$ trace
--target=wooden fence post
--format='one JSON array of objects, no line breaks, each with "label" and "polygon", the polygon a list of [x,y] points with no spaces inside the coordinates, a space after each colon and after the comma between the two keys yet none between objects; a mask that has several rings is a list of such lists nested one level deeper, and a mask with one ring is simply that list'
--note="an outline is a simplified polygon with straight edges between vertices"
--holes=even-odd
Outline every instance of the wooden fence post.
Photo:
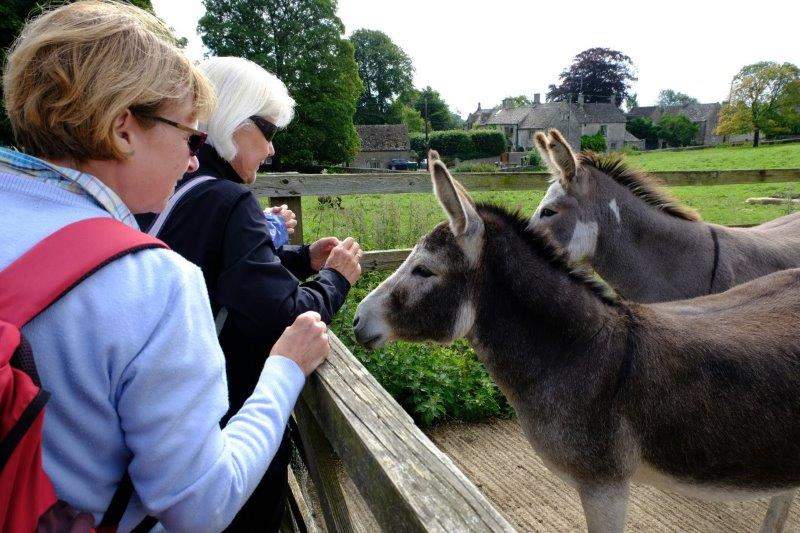
[{"label": "wooden fence post", "polygon": [[302,202],[302,198],[299,196],[291,196],[287,197],[270,197],[270,206],[276,206],[285,204],[295,213],[297,222],[294,233],[290,235],[290,244],[303,244]]}]

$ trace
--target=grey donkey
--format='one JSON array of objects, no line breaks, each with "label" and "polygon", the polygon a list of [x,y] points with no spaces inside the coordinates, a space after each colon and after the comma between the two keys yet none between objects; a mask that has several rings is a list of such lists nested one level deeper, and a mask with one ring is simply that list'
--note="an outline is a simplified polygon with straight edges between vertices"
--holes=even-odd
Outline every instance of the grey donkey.
[{"label": "grey donkey", "polygon": [[619,298],[605,284],[568,262],[567,254],[545,232],[530,227],[526,218],[491,205],[476,204],[431,153],[434,191],[449,219],[422,238],[400,268],[360,303],[354,321],[356,340],[367,347],[379,347],[395,339],[448,343],[465,336],[515,410],[528,441],[550,469],[577,488],[590,531],[623,531],[630,483],[634,480],[705,498],[748,499],[776,496],[779,503],[765,523],[765,529],[780,530],[786,518],[792,491],[800,485],[800,269],[774,273],[722,293],[673,303],[641,304]]},{"label": "grey donkey", "polygon": [[575,154],[558,130],[550,130],[548,137],[539,131],[535,137],[537,148],[553,174],[553,182],[530,220],[531,226],[549,229],[555,238],[568,252],[572,261],[587,260],[599,274],[627,298],[642,302],[668,301],[720,292],[739,284],[776,271],[800,266],[800,213],[789,215],[752,228],[732,228],[703,222],[695,211],[681,205],[644,172],[630,170],[619,155],[604,155],[587,152]]}]

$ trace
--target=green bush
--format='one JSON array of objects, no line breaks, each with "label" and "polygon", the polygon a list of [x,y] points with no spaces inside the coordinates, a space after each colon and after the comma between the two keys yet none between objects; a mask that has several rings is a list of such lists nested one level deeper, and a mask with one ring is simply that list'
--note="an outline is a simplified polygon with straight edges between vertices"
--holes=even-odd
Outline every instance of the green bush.
[{"label": "green bush", "polygon": [[688,146],[692,144],[699,129],[699,125],[694,123],[684,115],[680,114],[676,115],[665,115],[659,121],[657,127],[658,137],[665,140],[670,147],[677,147]]},{"label": "green bush", "polygon": [[492,163],[461,163],[453,168],[453,172],[494,172],[498,170],[497,166]]},{"label": "green bush", "polygon": [[423,158],[427,156],[427,151],[425,141],[425,137],[424,133],[411,132],[409,136],[411,150],[415,152],[418,158]]},{"label": "green bush", "polygon": [[[442,157],[457,158],[462,160],[497,156],[504,151],[506,141],[502,132],[495,130],[444,130],[429,133],[430,148],[437,150]],[[419,157],[425,157],[427,152],[425,144],[425,133],[411,133],[410,137],[411,149],[417,153]]]},{"label": "green bush", "polygon": [[474,144],[474,158],[494,157],[499,155],[505,151],[506,145],[506,138],[502,131],[487,129],[477,129],[475,130],[470,130],[469,134]]},{"label": "green bush", "polygon": [[365,274],[351,290],[346,302],[337,315],[332,326],[334,331],[381,384],[420,425],[427,425],[447,419],[477,420],[493,416],[509,416],[514,413],[465,340],[460,340],[450,347],[428,344],[394,342],[379,350],[368,351],[356,343],[352,327],[352,320],[358,303],[386,277],[386,273],[369,272]]},{"label": "green bush", "polygon": [[471,137],[466,130],[446,130],[434,132],[429,136],[431,148],[438,151],[443,156],[447,156],[462,159],[469,159],[474,158],[475,151],[473,142]]},{"label": "green bush", "polygon": [[597,134],[593,135],[585,135],[581,137],[581,150],[590,150],[598,152],[604,152],[606,149],[606,139],[602,133],[598,132]]},{"label": "green bush", "polygon": [[528,152],[522,157],[522,166],[532,166],[538,169],[543,169],[543,166],[541,156],[537,150],[532,151]]}]

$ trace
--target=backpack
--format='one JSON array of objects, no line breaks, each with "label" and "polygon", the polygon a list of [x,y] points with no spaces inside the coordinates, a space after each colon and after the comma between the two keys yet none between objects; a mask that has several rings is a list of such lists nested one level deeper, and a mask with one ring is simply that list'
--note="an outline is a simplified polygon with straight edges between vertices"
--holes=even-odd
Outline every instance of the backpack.
[{"label": "backpack", "polygon": [[[42,466],[42,432],[44,408],[51,394],[41,387],[31,347],[21,333],[21,328],[93,273],[118,258],[139,250],[167,246],[160,241],[111,218],[94,218],[73,223],[46,237],[0,273],[0,531],[10,533],[38,531],[92,531],[94,518],[88,513],[80,513],[57,499],[53,486]],[[126,473],[96,531],[115,531],[133,492],[133,485]]]}]

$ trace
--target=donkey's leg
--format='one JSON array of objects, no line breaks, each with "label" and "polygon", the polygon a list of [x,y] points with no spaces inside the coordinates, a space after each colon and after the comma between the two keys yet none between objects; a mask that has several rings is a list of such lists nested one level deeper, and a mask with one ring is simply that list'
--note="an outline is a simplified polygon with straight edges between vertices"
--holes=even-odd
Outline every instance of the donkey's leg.
[{"label": "donkey's leg", "polygon": [[626,481],[618,484],[608,485],[582,485],[578,487],[589,533],[620,533],[624,530],[629,492],[629,485]]},{"label": "donkey's leg", "polygon": [[796,491],[790,491],[771,498],[768,510],[763,522],[761,530],[762,533],[779,533],[783,531],[795,492]]}]

